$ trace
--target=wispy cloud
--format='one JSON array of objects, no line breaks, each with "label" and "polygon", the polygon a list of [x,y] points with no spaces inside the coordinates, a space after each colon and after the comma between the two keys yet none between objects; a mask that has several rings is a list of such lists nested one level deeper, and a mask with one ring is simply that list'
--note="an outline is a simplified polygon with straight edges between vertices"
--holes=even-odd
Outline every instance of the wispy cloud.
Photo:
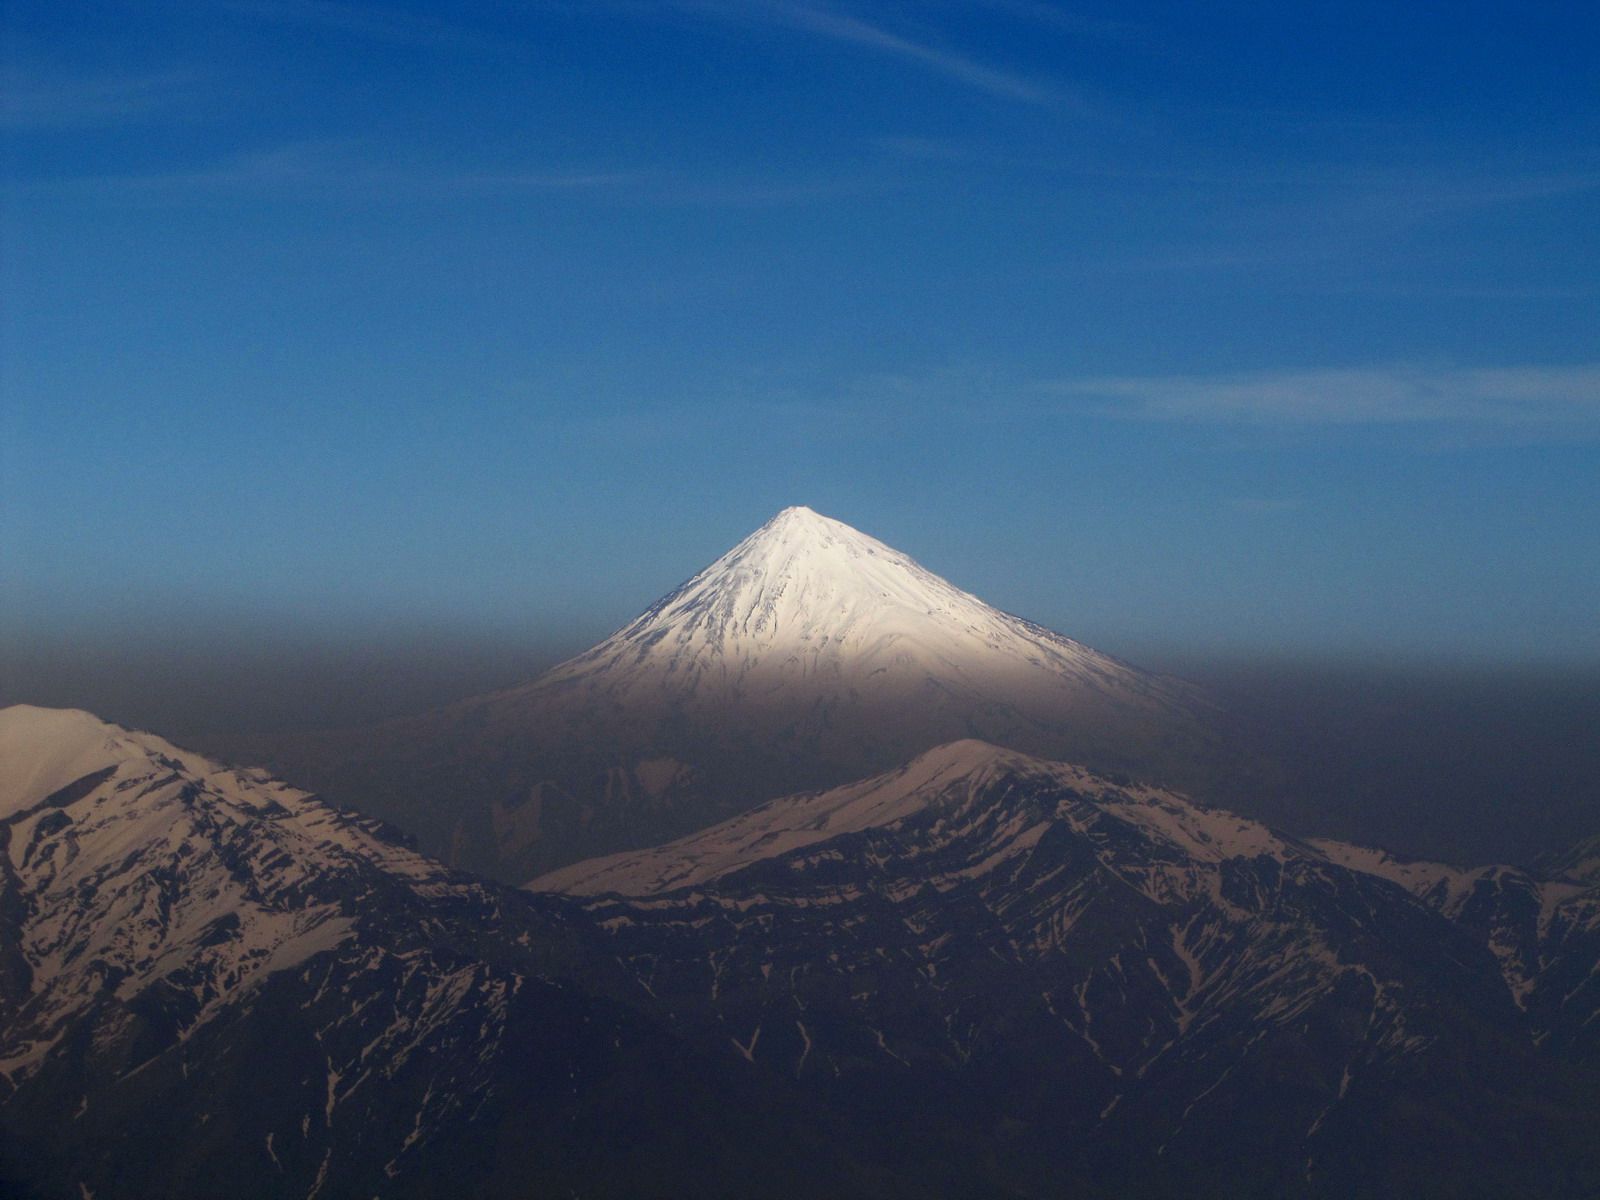
[{"label": "wispy cloud", "polygon": [[1419,281],[1375,284],[1324,285],[1316,289],[1324,294],[1343,295],[1378,295],[1436,300],[1546,303],[1590,300],[1600,296],[1600,281],[1570,285],[1441,283]]},{"label": "wispy cloud", "polygon": [[[1412,433],[1411,444],[1439,446],[1594,440],[1600,437],[1600,362],[1576,364],[1481,367],[1403,364],[1219,374],[1127,375],[1072,378],[1025,377],[1006,367],[970,363],[902,372],[875,372],[839,378],[815,377],[804,371],[770,372],[731,384],[727,391],[775,416],[798,415],[834,423],[882,417],[901,430],[907,421],[976,422],[991,428],[997,420],[1030,423],[1063,416],[1155,425],[1190,425],[1322,437],[1339,428]],[[1242,495],[1229,501],[1240,512],[1282,512],[1300,503],[1291,497]]]},{"label": "wispy cloud", "polygon": [[1505,208],[1567,202],[1600,191],[1600,164],[1577,164],[1563,169],[1486,171],[1449,165],[1409,169],[1354,168],[1320,163],[1284,171],[1247,172],[1191,179],[1198,201],[1207,201],[1216,215],[1189,243],[1124,261],[1123,269],[1158,272],[1261,270],[1331,264],[1348,267],[1369,262],[1377,248],[1383,248],[1382,261],[1393,263],[1393,246],[1414,231],[1436,223]]},{"label": "wispy cloud", "polygon": [[66,195],[191,199],[244,193],[272,197],[330,195],[411,200],[419,199],[588,191],[619,188],[639,182],[641,174],[626,171],[577,168],[505,168],[482,170],[445,165],[390,162],[361,155],[340,141],[304,141],[241,153],[194,165],[175,165],[149,171],[13,180],[8,190],[13,197],[33,196],[45,198]]},{"label": "wispy cloud", "polygon": [[0,128],[17,131],[115,125],[168,116],[176,109],[193,103],[201,78],[192,71],[109,75],[78,75],[9,63],[0,82]]},{"label": "wispy cloud", "polygon": [[737,4],[718,0],[679,0],[680,11],[744,23],[757,22],[775,25],[906,61],[973,89],[1008,100],[1037,105],[1055,105],[1066,99],[1059,89],[979,61],[958,51],[902,34],[835,8],[789,0],[743,0]]},{"label": "wispy cloud", "polygon": [[1574,197],[1600,190],[1600,164],[1569,165],[1561,169],[1535,170],[1509,168],[1497,171],[1442,167],[1426,170],[1402,170],[1335,171],[1312,183],[1313,195],[1323,197],[1307,207],[1307,215],[1333,226],[1355,229],[1411,226],[1442,217]]},{"label": "wispy cloud", "polygon": [[693,175],[674,168],[586,166],[501,166],[482,168],[459,164],[388,159],[341,140],[312,140],[259,149],[206,162],[122,173],[9,180],[5,191],[13,200],[75,197],[163,203],[334,200],[376,203],[487,200],[514,197],[604,197],[618,204],[686,208],[750,208],[807,205],[867,194],[885,185],[871,173],[829,173],[817,176],[770,174]]},{"label": "wispy cloud", "polygon": [[1424,426],[1560,438],[1600,436],[1600,363],[1568,366],[1458,367],[1395,366],[1311,371],[1287,371],[1229,375],[1124,376],[1056,382],[1048,386],[1050,393],[1071,398],[1101,415],[1138,420],[1288,426]]},{"label": "wispy cloud", "polygon": [[1223,506],[1230,512],[1248,516],[1273,516],[1297,511],[1303,507],[1303,502],[1299,497],[1277,496],[1259,496],[1252,495],[1230,497],[1223,501]]},{"label": "wispy cloud", "polygon": [[517,48],[514,41],[498,38],[477,29],[455,24],[415,11],[405,12],[379,6],[331,0],[221,0],[214,5],[218,11],[261,23],[312,28],[372,41],[417,47],[499,53]]},{"label": "wispy cloud", "polygon": [[1152,44],[1152,33],[1147,27],[1132,22],[1089,16],[1072,8],[1037,0],[982,0],[985,6],[1001,14],[1023,19],[1067,35],[1126,43]]},{"label": "wispy cloud", "polygon": [[885,136],[873,140],[877,149],[897,159],[927,163],[968,164],[980,157],[972,147],[950,139],[919,136]]}]

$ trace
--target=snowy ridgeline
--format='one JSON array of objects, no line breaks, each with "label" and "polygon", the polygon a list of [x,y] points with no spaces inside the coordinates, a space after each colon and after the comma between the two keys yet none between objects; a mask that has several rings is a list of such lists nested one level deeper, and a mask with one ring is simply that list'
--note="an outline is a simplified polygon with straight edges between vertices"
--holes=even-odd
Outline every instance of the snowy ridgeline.
[{"label": "snowy ridgeline", "polygon": [[[967,828],[975,813],[996,804],[994,790],[1027,787],[1073,801],[1099,803],[1096,817],[1110,816],[1165,847],[1175,859],[1211,864],[1226,858],[1303,853],[1258,823],[1196,805],[1167,790],[1135,784],[1117,785],[1073,764],[1048,762],[977,740],[966,739],[933,749],[901,768],[840,788],[783,798],[663,846],[591,860],[551,872],[527,886],[536,890],[642,895],[704,884],[750,865],[837,837],[873,828],[894,829],[908,821],[936,813],[933,834],[955,837]],[[1033,805],[1017,809],[1031,818],[1026,827],[1007,827],[1011,840],[987,848],[985,860],[990,866],[1029,849],[1050,825],[1059,820],[1081,833],[1083,815],[1069,803],[1055,809]]]},{"label": "snowy ridgeline", "polygon": [[[566,867],[520,892],[458,877],[382,830],[256,771],[235,770],[81,713],[19,708],[0,711],[0,1130],[31,1153],[28,1182],[51,1193],[148,1194],[152,1180],[230,1181],[240,1194],[403,1195],[448,1169],[485,1193],[519,1194],[536,1178],[580,1187],[602,1170],[563,1129],[628,1129],[639,1167],[711,1191],[747,1145],[782,1144],[845,1119],[861,1089],[874,1097],[874,1125],[849,1115],[851,1154],[894,1158],[905,1136],[926,1137],[931,1175],[991,1161],[1065,1180],[1093,1166],[1113,1195],[1137,1162],[1225,1182],[1241,1162],[1292,1188],[1386,1188],[1382,1156],[1353,1154],[1356,1145],[1424,1140],[1417,1113],[1449,1113],[1463,1133],[1448,1152],[1469,1171],[1575,1171],[1594,1130],[1592,1104],[1560,1100],[1562,1074],[1598,1057],[1600,893],[1584,881],[1403,861],[1361,847],[1300,841],[1168,792],[964,739],[856,784],[777,800],[671,844]],[[773,1176],[772,1195],[872,1193],[820,1149],[799,1176]],[[678,1163],[664,1109],[703,1124],[716,1149]],[[1515,1129],[1539,1168],[1478,1146],[1485,1113]],[[518,1168],[483,1147],[483,1130],[547,1147]],[[1000,1119],[1033,1132],[997,1161],[989,1132]]]},{"label": "snowy ridgeline", "polygon": [[[1380,850],[1326,840],[1303,842],[1223,810],[1202,806],[1166,789],[1111,782],[1075,765],[1047,762],[978,741],[967,740],[934,749],[901,768],[845,787],[780,799],[661,847],[610,855],[553,871],[526,886],[533,890],[640,898],[712,888],[744,896],[753,866],[776,861],[799,877],[840,855],[827,847],[837,838],[874,831],[896,844],[895,858],[871,863],[875,871],[847,878],[857,895],[870,884],[887,896],[977,887],[997,912],[1015,904],[1026,864],[1047,836],[1070,836],[1092,852],[1097,869],[1158,905],[1182,911],[1201,903],[1228,918],[1257,918],[1228,898],[1227,878],[1237,864],[1269,865],[1275,877],[1353,872],[1395,885],[1443,917],[1477,932],[1494,954],[1510,996],[1525,1010],[1534,999],[1542,978],[1570,983],[1572,963],[1563,950],[1573,942],[1581,962],[1600,926],[1600,892],[1590,880],[1539,877],[1505,865],[1470,868],[1399,858]],[[1561,989],[1557,1019],[1567,1024],[1600,1010],[1600,977],[1584,977],[1574,990]],[[1035,946],[1069,937],[1072,925],[1053,910],[1048,931],[1030,930],[1024,941]],[[1055,876],[1027,883],[1028,892],[1060,888]],[[1337,956],[1322,946],[1311,957],[1338,970]],[[1192,968],[1192,960],[1175,937],[1174,952]]]},{"label": "snowy ridgeline", "polygon": [[[617,972],[609,959],[591,964],[568,927],[579,916],[460,876],[409,848],[379,823],[342,812],[259,771],[228,768],[148,734],[129,732],[81,712],[19,707],[0,710],[0,1195],[383,1195],[439,1169],[431,1151],[553,1093],[571,1094],[578,1061],[595,1077],[622,1070],[649,1026],[605,997]],[[549,978],[556,970],[586,980],[582,989]]]},{"label": "snowy ridgeline", "polygon": [[229,769],[149,734],[128,732],[83,712],[17,706],[0,712],[0,833],[7,889],[20,899],[15,946],[30,984],[21,1017],[0,1024],[0,1078],[13,1085],[33,1072],[82,1015],[111,999],[128,1002],[158,985],[185,996],[180,1028],[193,1030],[268,974],[293,968],[351,938],[359,897],[373,878],[394,877],[424,892],[444,886],[447,874],[439,864],[376,834],[374,824],[341,813],[259,771]]}]

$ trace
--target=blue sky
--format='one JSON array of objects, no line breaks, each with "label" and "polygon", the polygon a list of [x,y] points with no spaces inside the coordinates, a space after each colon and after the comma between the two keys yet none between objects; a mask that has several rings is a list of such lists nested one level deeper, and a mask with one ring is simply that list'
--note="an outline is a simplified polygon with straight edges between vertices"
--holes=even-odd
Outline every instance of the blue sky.
[{"label": "blue sky", "polygon": [[64,6],[12,0],[5,19],[0,585],[6,637],[130,637],[156,630],[475,630],[501,637],[597,638],[785,505],[801,502],[876,534],[995,603],[1122,654],[1223,651],[1593,661],[1600,656],[1600,15],[1589,5],[837,3],[779,0],[442,5],[168,0]]}]

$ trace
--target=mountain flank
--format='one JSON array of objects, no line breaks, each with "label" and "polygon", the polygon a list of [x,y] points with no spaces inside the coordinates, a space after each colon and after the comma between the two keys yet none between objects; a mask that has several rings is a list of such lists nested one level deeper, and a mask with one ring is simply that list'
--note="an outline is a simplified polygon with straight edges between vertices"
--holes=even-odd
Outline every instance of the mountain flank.
[{"label": "mountain flank", "polygon": [[848,782],[959,738],[978,738],[1027,752],[1193,787],[1211,778],[1220,750],[1212,726],[1213,706],[1200,688],[1149,673],[986,604],[865,533],[799,506],[783,512],[603,642],[524,685],[383,726],[281,743],[269,756],[273,769],[324,794],[415,831],[424,847],[453,863],[514,882],[592,855],[646,846],[698,829],[775,796]]},{"label": "mountain flank", "polygon": [[341,1196],[876,1197],[1053,1200],[1146,1196],[1590,1197],[1599,1185],[1600,896],[1591,881],[1413,862],[1341,843],[1306,843],[1180,795],[966,739],[864,781],[779,799],[671,845],[565,870],[565,892],[517,890],[455,873],[392,834],[256,770],[237,770],[80,712],[0,709],[0,1192],[25,1197]]}]

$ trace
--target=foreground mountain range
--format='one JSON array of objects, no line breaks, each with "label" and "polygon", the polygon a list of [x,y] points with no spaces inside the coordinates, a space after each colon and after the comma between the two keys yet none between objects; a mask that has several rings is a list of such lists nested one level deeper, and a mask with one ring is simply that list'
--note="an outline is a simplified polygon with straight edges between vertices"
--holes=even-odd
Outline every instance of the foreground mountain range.
[{"label": "foreground mountain range", "polygon": [[[587,1195],[731,1194],[742,1172],[762,1163],[780,1196],[807,1152],[810,1123],[762,1115],[784,1108],[725,1056],[705,1057],[674,1031],[607,951],[582,908],[472,882],[409,850],[393,833],[254,772],[233,770],[78,712],[15,707],[0,712],[0,1194],[47,1197],[515,1196],[559,1194],[579,1185]],[[836,1181],[825,1154],[816,1159],[817,1180]]]},{"label": "foreground mountain range", "polygon": [[523,686],[375,727],[249,747],[281,774],[339,801],[396,822],[416,834],[425,848],[452,863],[514,883],[592,855],[657,844],[782,794],[849,782],[957,738],[976,737],[1024,751],[1192,786],[1211,777],[1219,751],[1210,700],[1192,684],[1148,673],[982,602],[863,532],[802,507],[785,510],[602,643]]},{"label": "foreground mountain range", "polygon": [[1249,1196],[1590,1196],[1600,1184],[1600,896],[1588,851],[1576,850],[1564,878],[1402,861],[1358,846],[1301,842],[1167,791],[968,739],[941,746],[869,780],[776,800],[667,845],[562,868],[521,891],[453,873],[386,830],[255,771],[235,770],[78,711],[0,710],[0,1193],[28,1196]]}]

